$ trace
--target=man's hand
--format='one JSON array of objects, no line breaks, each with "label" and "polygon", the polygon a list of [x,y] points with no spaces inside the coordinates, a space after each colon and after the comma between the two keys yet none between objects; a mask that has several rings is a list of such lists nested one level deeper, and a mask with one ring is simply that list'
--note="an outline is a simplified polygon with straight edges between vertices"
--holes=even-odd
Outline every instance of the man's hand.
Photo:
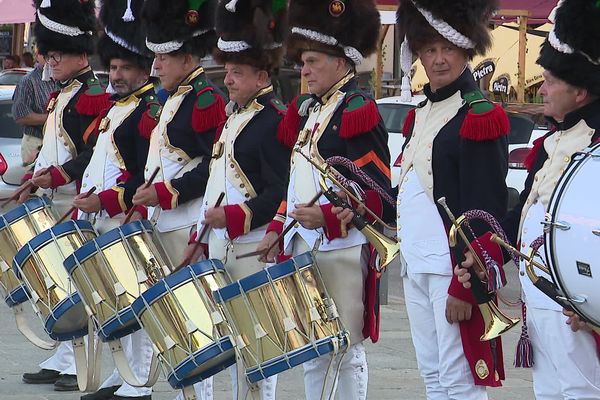
[{"label": "man's hand", "polygon": [[[273,231],[269,231],[263,238],[257,247],[257,251],[262,251],[263,253],[274,244],[278,237],[277,233]],[[258,260],[262,262],[269,263],[275,262],[275,258],[279,252],[279,246],[275,245],[269,252],[259,256]]]},{"label": "man's hand", "polygon": [[212,228],[226,228],[227,224],[225,211],[223,207],[213,207],[206,210],[204,218],[202,224],[209,226]]},{"label": "man's hand", "polygon": [[192,264],[197,262],[204,258],[204,250],[202,245],[196,247],[196,243],[191,243],[185,248],[181,260],[180,265],[188,264]]},{"label": "man's hand", "polygon": [[[468,289],[472,286],[469,280],[471,277],[469,270],[475,264],[475,260],[473,255],[469,250],[465,255],[465,261],[461,262],[461,266],[456,265],[454,269],[454,274],[458,276],[458,281],[463,284],[464,287]],[[485,271],[477,271],[477,274],[481,280],[485,279]]]},{"label": "man's hand", "polygon": [[563,314],[568,317],[566,322],[570,327],[573,332],[576,332],[580,330],[587,331],[592,331],[591,327],[586,322],[581,320],[580,316],[575,313],[575,312],[571,310],[563,309]]},{"label": "man's hand", "polygon": [[[15,192],[15,193],[21,191],[18,198],[15,200],[18,204],[22,204],[28,200],[34,186],[31,186],[31,185],[30,181],[26,181],[21,185],[19,187]],[[26,185],[30,187],[25,189],[24,189]]]},{"label": "man's hand", "polygon": [[95,194],[92,194],[85,198],[85,194],[80,194],[75,197],[73,202],[73,206],[86,213],[94,213],[98,212],[102,209],[102,205],[99,196]]},{"label": "man's hand", "polygon": [[301,204],[296,204],[294,210],[288,215],[292,218],[297,220],[304,228],[309,229],[315,229],[320,228],[325,226],[325,218],[321,209],[318,204],[308,207],[303,203]]},{"label": "man's hand", "polygon": [[154,185],[151,185],[146,189],[145,184],[137,188],[135,195],[133,197],[132,201],[134,205],[155,206],[159,205],[159,198],[156,190]]},{"label": "man's hand", "polygon": [[[144,219],[144,217],[140,212],[136,211],[134,211],[129,219],[128,223],[131,222]],[[120,224],[122,225],[124,224],[126,219],[127,219],[127,215],[124,215],[120,220]]]},{"label": "man's hand", "polygon": [[451,324],[455,322],[459,322],[463,321],[470,320],[472,311],[472,306],[471,304],[449,295],[447,300],[446,309],[446,317],[447,321]]},{"label": "man's hand", "polygon": [[52,176],[47,169],[41,169],[34,174],[31,180],[32,180],[33,184],[44,189],[48,189],[51,188],[52,184]]}]

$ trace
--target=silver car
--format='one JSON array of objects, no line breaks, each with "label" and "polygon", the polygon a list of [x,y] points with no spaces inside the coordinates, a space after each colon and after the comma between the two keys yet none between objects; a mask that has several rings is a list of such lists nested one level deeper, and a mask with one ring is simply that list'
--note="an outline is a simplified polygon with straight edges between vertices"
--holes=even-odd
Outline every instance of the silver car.
[{"label": "silver car", "polygon": [[[0,198],[8,197],[13,193],[20,184],[22,178],[26,171],[22,163],[20,150],[22,134],[22,127],[15,123],[12,114],[12,98],[15,86],[13,85],[0,86],[0,173],[1,177],[0,186]],[[0,210],[2,212],[7,210]]]}]

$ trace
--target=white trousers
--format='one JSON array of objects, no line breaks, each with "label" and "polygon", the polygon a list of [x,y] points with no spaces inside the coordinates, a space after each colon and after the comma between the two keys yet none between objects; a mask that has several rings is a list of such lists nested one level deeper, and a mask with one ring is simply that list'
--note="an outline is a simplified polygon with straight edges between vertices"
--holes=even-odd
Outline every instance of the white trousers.
[{"label": "white trousers", "polygon": [[[342,400],[367,400],[368,374],[368,369],[364,345],[361,342],[350,346],[347,352],[343,356],[338,377],[336,377],[336,370],[341,354],[336,355],[332,363],[332,355],[319,357],[303,364],[304,372],[304,379],[306,400],[320,400],[322,392],[325,394],[324,398],[328,400],[333,388],[335,377],[337,380],[337,399]],[[324,383],[327,376],[327,384]]]},{"label": "white trousers", "polygon": [[467,360],[464,353],[458,324],[448,324],[445,315],[446,303],[448,296],[447,292],[451,279],[451,275],[441,275],[420,273],[412,274],[409,267],[408,275],[403,280],[405,299],[413,344],[415,348],[419,371],[424,380],[428,400],[484,400],[488,398],[485,387],[475,385]]},{"label": "white trousers", "polygon": [[[142,329],[120,339],[121,343],[127,359],[132,370],[139,381],[144,381],[148,378],[153,350],[151,342],[146,332]],[[133,397],[149,395],[153,392],[151,387],[134,387],[123,381],[116,367],[110,376],[102,383],[101,388],[121,385],[119,389],[114,394],[126,397]]]},{"label": "white trousers", "polygon": [[566,317],[560,311],[532,308],[527,308],[527,323],[529,335],[533,346],[534,358],[533,374],[534,392],[537,400],[585,400],[600,399],[600,361],[594,340],[590,332],[572,332],[570,328],[566,323]]},{"label": "white trousers", "polygon": [[[255,393],[250,393],[250,387],[247,380],[242,378],[238,379],[237,370],[237,363],[228,368],[232,383],[232,388],[233,400],[274,400],[276,396],[277,374],[266,379],[259,381],[258,384],[259,390]],[[240,388],[238,386],[239,382],[241,382]],[[240,397],[237,393],[241,393]]]},{"label": "white trousers", "polygon": [[[213,376],[207,379],[197,383],[193,385],[196,397],[196,400],[213,400]],[[182,394],[181,390],[175,400],[184,400],[183,392]]]},{"label": "white trousers", "polygon": [[76,375],[76,370],[74,353],[72,343],[71,341],[60,342],[55,352],[51,357],[39,364],[40,368],[57,371],[61,373],[61,374]]}]

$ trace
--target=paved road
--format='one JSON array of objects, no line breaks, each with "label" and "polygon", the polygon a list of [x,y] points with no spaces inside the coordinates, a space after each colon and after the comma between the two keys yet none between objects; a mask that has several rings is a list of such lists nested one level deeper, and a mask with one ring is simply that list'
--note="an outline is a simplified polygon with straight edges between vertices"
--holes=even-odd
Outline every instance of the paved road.
[{"label": "paved road", "polygon": [[[401,399],[416,400],[425,399],[423,385],[417,369],[402,292],[402,287],[398,267],[388,270],[390,294],[389,304],[382,309],[382,330],[379,342],[375,344],[367,343],[370,376],[368,392],[369,399],[378,400],[388,399],[393,400]],[[34,347],[17,331],[12,314],[5,306],[0,305],[0,400],[74,400],[80,397],[79,393],[64,393],[54,392],[51,385],[29,385],[21,383],[21,374],[26,371],[36,371],[38,363],[50,355],[49,353]],[[531,384],[531,375],[528,370],[516,369],[512,367],[515,344],[518,339],[520,330],[517,326],[503,336],[505,344],[505,362],[507,370],[507,379],[503,388],[489,389],[489,398],[494,400],[533,399]],[[302,368],[297,368],[280,375],[278,389],[278,400],[295,400],[303,398]],[[228,372],[216,375],[214,398],[218,400],[231,398]],[[155,388],[153,399],[158,400],[174,399],[176,393],[162,378]],[[106,377],[112,368],[112,362],[105,352],[103,371]],[[517,288],[512,288],[505,293],[506,298],[516,298]],[[31,313],[32,324],[36,327],[41,325]],[[508,281],[517,282],[515,273],[511,273]],[[507,311],[510,315],[517,315],[519,310],[512,309]]]}]

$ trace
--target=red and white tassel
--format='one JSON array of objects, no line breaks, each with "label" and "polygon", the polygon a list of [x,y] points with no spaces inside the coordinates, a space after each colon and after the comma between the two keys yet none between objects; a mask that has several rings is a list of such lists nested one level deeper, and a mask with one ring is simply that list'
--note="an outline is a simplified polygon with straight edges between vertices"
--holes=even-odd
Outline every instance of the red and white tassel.
[{"label": "red and white tassel", "polygon": [[514,364],[515,368],[531,368],[534,364],[534,360],[533,349],[531,341],[528,335],[528,331],[526,319],[526,307],[525,303],[522,303],[522,317],[523,315],[522,324],[521,335],[517,345],[517,347]]}]

